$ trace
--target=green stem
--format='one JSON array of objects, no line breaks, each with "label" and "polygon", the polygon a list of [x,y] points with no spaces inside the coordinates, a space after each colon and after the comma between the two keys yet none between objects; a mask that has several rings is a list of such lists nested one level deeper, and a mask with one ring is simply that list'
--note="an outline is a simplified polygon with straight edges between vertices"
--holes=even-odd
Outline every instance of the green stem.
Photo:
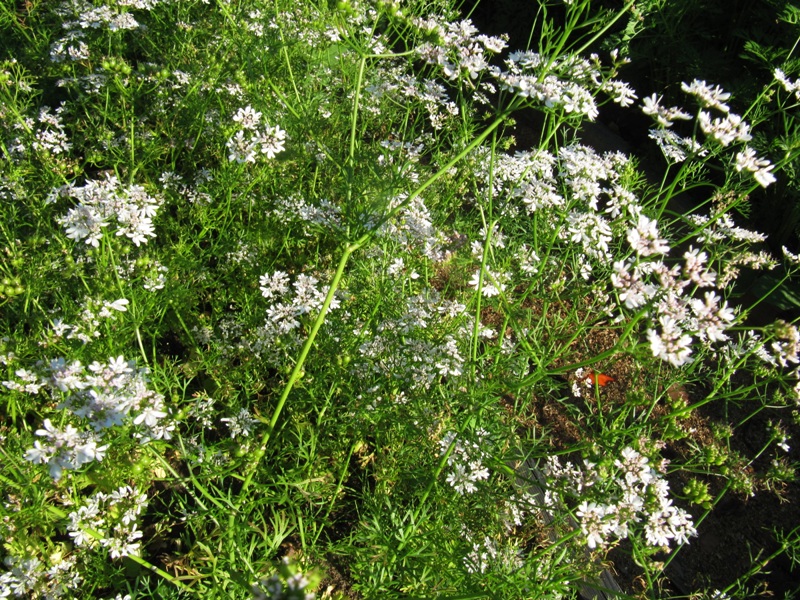
[{"label": "green stem", "polygon": [[[229,517],[228,530],[229,553],[235,553],[235,541],[236,521],[257,468],[265,454],[270,440],[293,387],[303,374],[303,367],[326,316],[334,296],[340,285],[346,267],[353,253],[369,242],[380,230],[382,225],[390,220],[406,207],[425,190],[442,177],[456,164],[482,143],[506,118],[514,108],[510,107],[496,118],[483,133],[478,136],[460,152],[408,196],[405,200],[388,213],[369,231],[345,247],[322,307],[314,322],[298,358],[274,410],[266,431],[262,436],[258,450],[254,454],[250,464],[246,467],[244,480],[238,494],[238,499]],[[354,143],[351,138],[351,151]],[[354,128],[350,133],[354,135]]]},{"label": "green stem", "polygon": [[343,467],[338,481],[336,490],[332,497],[325,514],[323,518],[319,523],[319,527],[316,535],[311,545],[315,546],[323,530],[324,525],[331,513],[337,497],[338,497],[341,490],[344,479],[348,471],[350,461],[357,445],[357,442],[353,442],[350,447],[350,449],[347,457],[343,464]]},{"label": "green stem", "polygon": [[[488,224],[483,218],[485,236],[476,294],[476,305],[472,336],[471,361],[472,379],[476,380],[477,355],[481,317],[482,299],[484,280],[487,273],[487,264],[491,247],[491,236],[497,221],[492,220],[493,204],[493,182],[496,142],[496,131],[493,131],[492,138],[490,156],[489,173],[487,189],[489,220]],[[481,206],[481,214],[483,217],[483,210]]]},{"label": "green stem", "polygon": [[[298,89],[296,83],[291,64],[286,46],[286,43],[284,39],[282,27],[278,26],[278,31],[281,42],[281,51],[285,59],[290,81],[294,90],[297,101],[300,102],[300,94]],[[276,0],[275,7],[276,14],[281,14],[278,4]]]},{"label": "green stem", "polygon": [[717,394],[722,387],[730,380],[730,376],[737,371],[749,356],[749,353],[741,357],[733,367],[729,369],[728,374],[723,377],[718,377],[712,390],[704,399],[683,408],[674,411],[666,415],[663,419],[673,419],[680,418],[692,413],[695,410],[709,403],[717,398]]},{"label": "green stem", "polygon": [[229,554],[235,556],[235,543],[236,519],[245,500],[247,491],[251,484],[257,468],[266,452],[267,447],[288,398],[295,384],[303,375],[303,367],[325,318],[343,276],[345,268],[353,252],[361,246],[352,243],[346,247],[343,253],[322,307],[304,344],[294,368],[273,412],[272,417],[265,432],[262,437],[259,446],[245,472],[245,477],[234,508],[230,511],[228,527]]},{"label": "green stem", "polygon": [[240,499],[236,506],[241,506],[242,500],[247,489],[250,485],[256,468],[263,457],[272,434],[275,428],[288,398],[294,386],[304,373],[303,367],[325,318],[343,277],[345,268],[353,252],[361,246],[357,243],[349,245],[345,248],[321,309],[314,322],[293,369],[274,410],[266,431],[263,435],[259,447],[246,470],[246,475],[239,495]]},{"label": "green stem", "polygon": [[355,90],[353,110],[351,112],[351,129],[350,140],[349,159],[351,166],[354,160],[356,140],[357,119],[358,115],[361,89],[366,61],[366,57],[362,57],[359,63],[359,67],[358,72]]},{"label": "green stem", "polygon": [[575,51],[575,54],[579,54],[583,52],[597,41],[635,4],[636,0],[630,0],[610,21],[586,42]]},{"label": "green stem", "polygon": [[[424,491],[419,503],[413,513],[409,525],[411,528],[415,527],[419,519],[420,513],[426,502],[442,471],[454,449],[458,438],[459,432],[454,438],[441,458],[434,473]],[[404,535],[398,547],[398,551],[403,549],[408,541],[413,537],[410,535]]]}]

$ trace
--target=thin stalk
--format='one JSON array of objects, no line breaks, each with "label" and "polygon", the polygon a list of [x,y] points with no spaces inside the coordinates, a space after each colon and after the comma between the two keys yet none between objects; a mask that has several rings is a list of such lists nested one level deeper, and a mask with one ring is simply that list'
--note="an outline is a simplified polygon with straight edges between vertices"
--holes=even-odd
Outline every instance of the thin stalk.
[{"label": "thin stalk", "polygon": [[[278,30],[281,42],[281,50],[284,57],[289,75],[290,82],[291,82],[297,101],[300,102],[300,94],[298,89],[296,83],[284,38],[282,29],[279,25]],[[277,1],[274,2],[276,14],[281,14]]]},{"label": "thin stalk", "polygon": [[28,44],[33,45],[35,38],[35,36],[32,29],[24,25],[17,17],[16,12],[11,9],[9,5],[3,4],[0,8],[1,11],[7,15],[7,18],[13,22],[15,27],[25,38]]},{"label": "thin stalk", "polygon": [[[426,502],[428,497],[437,481],[441,472],[446,464],[455,447],[459,435],[456,435],[441,458],[434,473],[425,489],[417,507],[412,514],[411,524],[412,528],[418,521],[420,513]],[[411,536],[406,535],[400,543],[398,547],[398,551],[405,547],[407,541]]]},{"label": "thin stalk", "polygon": [[[217,506],[220,510],[225,511],[230,510],[230,506],[225,506],[205,489],[197,480],[190,468],[189,471],[189,478],[196,489],[200,491],[201,495]],[[164,469],[168,470],[176,481],[180,481],[185,484],[186,479],[179,474],[165,458],[148,444],[146,447],[154,458],[158,461]],[[206,511],[207,508],[199,497],[189,491],[193,498],[198,504],[202,510]],[[179,438],[182,452],[186,455],[182,438]]]},{"label": "thin stalk", "polygon": [[366,61],[366,57],[362,57],[359,63],[359,66],[353,103],[353,109],[351,113],[351,125],[350,140],[349,159],[351,166],[354,160],[356,139],[357,120],[359,108],[361,89]]},{"label": "thin stalk", "polygon": [[360,247],[367,243],[381,228],[386,223],[392,219],[403,210],[429,187],[442,177],[454,166],[477,147],[486,140],[487,137],[515,110],[516,106],[509,108],[499,116],[478,136],[457,155],[447,163],[438,171],[417,188],[401,203],[382,217],[377,222],[371,230],[363,235],[354,242]]},{"label": "thin stalk", "polygon": [[353,442],[350,447],[350,449],[347,457],[343,464],[343,467],[338,481],[336,490],[332,497],[325,514],[321,521],[319,523],[319,528],[311,545],[315,546],[323,530],[324,523],[326,522],[332,510],[336,500],[342,488],[342,485],[349,468],[349,464],[358,442]]},{"label": "thin stalk", "polygon": [[[619,339],[615,345],[607,350],[596,355],[592,358],[567,365],[548,371],[547,375],[552,376],[561,374],[594,364],[617,353],[622,345],[627,341],[627,337],[642,318],[644,319],[645,311],[639,311],[632,319],[620,335]],[[578,338],[573,336],[573,340]]]},{"label": "thin stalk", "polygon": [[[336,271],[329,287],[328,293],[319,313],[314,322],[293,369],[274,410],[266,431],[262,437],[259,446],[246,470],[246,475],[239,493],[239,501],[236,506],[237,508],[241,506],[246,490],[250,486],[255,470],[266,451],[267,446],[289,396],[295,384],[303,375],[303,368],[318,333],[324,321],[335,294],[339,287],[347,264],[353,252],[359,248],[359,244],[351,244],[345,248]],[[233,519],[236,514],[232,514]]]},{"label": "thin stalk", "polygon": [[[492,232],[497,222],[492,219],[493,192],[492,194],[496,142],[496,130],[492,136],[490,156],[489,174],[487,190],[489,218],[489,223],[484,218],[484,224],[485,238],[476,293],[476,303],[475,316],[472,335],[471,354],[471,367],[473,380],[475,380],[477,364],[477,355],[479,335],[481,320],[482,299],[484,280],[487,273],[487,264],[491,247]],[[481,207],[481,213],[483,217],[483,210]]]},{"label": "thin stalk", "polygon": [[575,54],[579,54],[583,52],[593,44],[609,30],[631,7],[635,4],[636,0],[629,0],[629,2],[601,29],[586,42],[576,50],[574,52]]},{"label": "thin stalk", "polygon": [[686,415],[716,399],[719,391],[729,380],[731,374],[736,372],[749,356],[749,354],[744,354],[730,370],[728,375],[724,377],[719,377],[712,390],[704,399],[683,408],[674,411],[664,416],[663,419],[673,419],[682,417]]},{"label": "thin stalk", "polygon": [[635,562],[641,566],[647,581],[647,588],[651,593],[651,597],[655,598],[655,587],[653,579],[647,564],[646,556],[643,557],[640,546],[636,537],[631,535],[632,551]]}]

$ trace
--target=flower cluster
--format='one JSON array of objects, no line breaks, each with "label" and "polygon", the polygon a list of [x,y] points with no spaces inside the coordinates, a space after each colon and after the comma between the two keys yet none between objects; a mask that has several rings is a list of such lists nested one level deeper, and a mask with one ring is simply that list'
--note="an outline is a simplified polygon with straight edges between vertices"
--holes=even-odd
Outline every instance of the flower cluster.
[{"label": "flower cluster", "polygon": [[656,326],[647,330],[647,337],[653,354],[676,367],[690,362],[692,339],[690,333],[694,333],[704,342],[709,343],[723,341],[728,339],[724,331],[733,323],[735,316],[733,311],[721,297],[711,291],[704,292],[703,300],[684,294],[686,288],[708,287],[715,284],[716,274],[706,266],[707,254],[690,247],[684,254],[685,263],[682,270],[677,266],[669,268],[661,261],[644,262],[618,261],[614,262],[611,280],[620,300],[627,308],[637,310],[651,302],[656,312],[651,315]]},{"label": "flower cluster", "polygon": [[723,117],[713,117],[710,113],[701,110],[699,114],[698,121],[701,129],[709,138],[713,139],[723,146],[727,146],[734,142],[745,142],[750,141],[752,137],[749,132],[749,125],[738,115],[731,113],[727,114]]},{"label": "flower cluster", "polygon": [[506,278],[504,273],[494,273],[487,265],[481,270],[480,268],[474,272],[469,284],[473,288],[477,290],[481,287],[481,292],[484,297],[493,297],[501,294],[505,291],[506,285],[502,282]]},{"label": "flower cluster", "polygon": [[340,231],[344,229],[344,225],[340,207],[324,198],[318,200],[316,204],[312,204],[306,199],[298,195],[293,195],[286,198],[277,199],[276,208],[269,213],[283,224],[292,224],[299,220],[305,223],[314,224],[333,231]]},{"label": "flower cluster", "polygon": [[[469,549],[460,558],[468,574],[485,574],[489,572],[500,574],[509,575],[519,570],[525,563],[525,551],[519,546],[519,538],[513,535],[515,528],[522,526],[527,516],[537,514],[539,510],[535,496],[525,491],[512,493],[503,501],[499,511],[494,512],[479,531],[473,531],[467,525],[462,523],[460,529],[460,538],[467,542]],[[560,598],[557,593],[553,598]]]},{"label": "flower cluster", "polygon": [[62,396],[58,409],[65,409],[88,425],[89,429],[80,430],[68,423],[62,430],[53,425],[50,419],[44,419],[43,427],[35,432],[43,441],[36,440],[33,447],[26,452],[25,459],[34,463],[48,464],[51,478],[60,479],[64,470],[76,469],[95,461],[102,461],[109,447],[101,444],[104,433],[114,427],[133,426],[134,434],[143,444],[155,439],[170,439],[174,425],[162,422],[167,415],[163,396],[149,389],[146,369],[135,369],[135,363],[120,356],[105,363],[94,362],[87,367],[76,361],[68,363],[62,358],[52,360],[37,373],[23,369],[16,372],[21,381],[4,381],[3,386],[20,392],[35,394],[44,389],[53,396]]},{"label": "flower cluster", "polygon": [[737,153],[735,167],[737,171],[747,171],[753,173],[753,176],[760,185],[765,188],[776,181],[775,175],[770,172],[774,166],[767,160],[758,157],[752,148],[747,147],[741,152]]},{"label": "flower cluster", "polygon": [[644,521],[644,532],[646,543],[652,547],[666,548],[673,542],[680,544],[689,543],[689,538],[697,535],[690,514],[674,505],[669,497],[669,484],[649,463],[649,459],[628,446],[620,454],[607,473],[591,463],[587,463],[584,470],[576,468],[569,462],[562,466],[557,457],[548,457],[544,471],[553,483],[549,498],[554,492],[567,492],[578,495],[579,504],[575,513],[579,520],[580,528],[590,549],[607,549],[615,539],[627,538],[634,524]]},{"label": "flower cluster", "polygon": [[376,114],[380,113],[380,101],[384,99],[390,99],[395,103],[409,104],[413,101],[419,101],[427,112],[431,127],[435,130],[441,130],[449,119],[459,114],[459,109],[456,103],[451,100],[445,87],[439,82],[433,79],[423,79],[409,75],[399,64],[395,66],[386,65],[375,70],[369,84],[365,87],[366,99],[370,101],[364,104],[366,110]]},{"label": "flower cluster", "polygon": [[130,281],[138,278],[141,282],[142,287],[147,291],[154,292],[164,288],[167,281],[166,274],[170,270],[159,261],[148,257],[144,257],[139,259],[126,262],[116,265],[116,270],[121,280],[126,281]]},{"label": "flower cluster", "polygon": [[[135,29],[140,26],[131,14],[125,11],[116,10],[108,5],[96,7],[85,0],[68,0],[55,10],[56,14],[66,18],[74,18],[75,20],[66,20],[62,22],[62,27],[67,30],[82,29],[94,29],[107,28],[113,31]],[[131,2],[122,1],[113,3],[123,7],[132,6]],[[148,2],[147,8],[151,8],[157,2]]]},{"label": "flower cluster", "polygon": [[694,139],[683,137],[668,129],[651,129],[648,136],[655,141],[668,161],[672,163],[679,163],[684,161],[690,156],[697,156],[701,157],[707,155],[708,151]]},{"label": "flower cluster", "polygon": [[[266,318],[263,325],[255,328],[239,321],[233,316],[223,317],[214,328],[219,330],[219,336],[214,336],[214,329],[207,327],[197,330],[197,339],[201,344],[215,343],[224,354],[248,353],[275,365],[280,364],[286,359],[286,353],[302,345],[302,324],[307,319],[314,319],[322,307],[328,292],[328,286],[322,285],[317,276],[301,273],[293,278],[283,271],[269,272],[260,277],[260,291],[262,296],[270,301],[266,309]],[[329,306],[330,311],[338,309],[341,303],[338,295],[334,295]]]},{"label": "flower cluster", "polygon": [[63,105],[53,111],[46,106],[40,109],[36,119],[28,117],[24,119],[23,123],[17,125],[17,128],[26,130],[34,137],[29,145],[21,138],[16,138],[11,141],[8,149],[11,155],[23,159],[28,153],[28,147],[32,148],[35,152],[52,156],[67,156],[72,146],[64,129],[63,120]]},{"label": "flower cluster", "polygon": [[119,0],[96,7],[86,0],[67,0],[54,10],[55,14],[62,18],[62,27],[65,31],[64,35],[50,46],[50,60],[56,63],[70,61],[82,61],[90,58],[89,46],[86,42],[87,32],[95,30],[122,31],[140,29],[140,24],[127,8],[150,10],[162,0]]},{"label": "flower cluster", "polygon": [[86,244],[98,247],[103,235],[103,230],[110,225],[112,219],[117,222],[116,235],[127,237],[137,246],[156,236],[152,220],[164,202],[162,197],[149,195],[141,185],[122,186],[116,176],[106,175],[105,179],[97,181],[89,180],[81,187],[70,184],[54,190],[49,201],[54,201],[58,198],[71,198],[78,201],[78,205],[70,209],[65,216],[58,218],[58,222],[65,227],[67,236],[76,241],[84,240]]},{"label": "flower cluster", "polygon": [[477,492],[476,482],[488,479],[490,470],[483,463],[490,457],[484,448],[489,442],[489,435],[487,431],[480,429],[475,432],[476,441],[471,441],[459,436],[456,432],[447,432],[439,442],[440,451],[442,456],[453,446],[451,453],[447,458],[447,464],[450,469],[446,480],[459,495]]},{"label": "flower cluster", "polygon": [[[746,143],[752,139],[749,125],[738,115],[730,112],[730,107],[724,102],[730,98],[731,94],[722,90],[719,86],[712,86],[703,81],[695,79],[690,84],[682,83],[680,88],[695,99],[701,107],[697,117],[697,124],[708,140],[712,140],[721,147],[726,147],[734,143]],[[660,98],[654,94],[643,101],[642,111],[655,119],[660,128],[650,131],[650,137],[656,141],[667,159],[673,162],[682,162],[689,156],[705,156],[708,150],[695,140],[690,138],[683,138],[673,132],[665,130],[676,120],[690,120],[692,116],[677,107],[665,108],[660,104]],[[735,156],[735,170],[751,172],[760,186],[766,187],[775,182],[775,177],[771,172],[774,166],[767,160],[757,157],[753,149],[746,147]],[[719,118],[704,109],[711,109],[723,114]]]},{"label": "flower cluster", "polygon": [[439,17],[413,18],[411,24],[429,37],[433,37],[436,42],[425,42],[414,48],[415,54],[426,63],[439,66],[447,79],[454,80],[463,74],[474,80],[489,67],[487,53],[494,54],[501,52],[507,46],[505,38],[480,35],[469,19],[451,23]]},{"label": "flower cluster", "polygon": [[[499,205],[504,199],[517,201],[504,205],[504,211],[511,215],[516,213],[518,202],[529,214],[537,214],[537,226],[550,229],[548,233],[570,245],[577,245],[585,256],[591,259],[582,261],[580,274],[587,279],[597,266],[611,264],[615,252],[611,241],[632,230],[640,230],[641,247],[654,251],[662,247],[660,238],[652,235],[652,225],[639,219],[642,209],[635,195],[620,183],[621,174],[629,161],[622,153],[611,152],[600,155],[590,148],[577,143],[561,148],[556,156],[544,150],[496,155],[494,174],[490,176],[485,166],[477,165],[479,176],[493,187],[492,193]],[[480,158],[484,165],[490,162],[484,157]]]},{"label": "flower cluster", "polygon": [[456,338],[451,335],[437,336],[434,331],[439,315],[451,317],[460,315],[466,310],[466,306],[441,300],[435,290],[429,290],[424,294],[419,294],[407,299],[404,313],[394,318],[388,318],[377,324],[374,334],[360,327],[356,332],[366,338],[359,348],[360,361],[355,361],[351,369],[363,379],[368,377],[383,379],[387,377],[402,383],[408,390],[427,390],[440,377],[457,377],[462,375],[464,360],[460,353]]},{"label": "flower cluster", "polygon": [[242,408],[234,417],[222,418],[221,421],[226,423],[230,431],[231,438],[234,439],[239,436],[245,437],[249,436],[253,428],[258,422],[258,420],[254,418],[246,408]]},{"label": "flower cluster", "polygon": [[[300,325],[299,317],[310,314],[314,315],[322,308],[328,289],[324,287],[318,287],[319,281],[316,277],[300,273],[290,287],[290,279],[288,273],[277,271],[271,274],[267,273],[260,278],[260,289],[263,297],[275,301],[267,310],[267,321],[264,327],[276,335],[285,334],[297,329]],[[339,300],[334,296],[330,304],[330,310],[334,310],[339,307]]]},{"label": "flower cluster", "polygon": [[[662,234],[657,221],[646,216],[637,197],[623,185],[621,178],[629,159],[620,153],[598,154],[586,146],[574,144],[560,149],[558,154],[518,152],[513,155],[499,154],[495,157],[496,167],[492,178],[486,173],[486,186],[491,182],[496,203],[516,199],[530,213],[537,215],[537,227],[551,229],[551,235],[569,245],[578,248],[582,258],[579,274],[589,281],[594,273],[610,270],[609,279],[619,302],[616,309],[610,301],[603,310],[610,315],[623,308],[645,312],[651,323],[645,334],[653,354],[677,367],[690,362],[693,342],[697,340],[706,345],[727,340],[725,332],[734,322],[735,314],[721,295],[703,288],[723,288],[734,278],[737,265],[753,268],[771,267],[775,262],[764,255],[744,252],[738,247],[763,241],[764,236],[737,226],[726,212],[721,212],[711,217],[691,214],[688,218],[697,230],[696,241],[704,247],[715,243],[716,258],[726,270],[720,275],[711,268],[711,259],[706,251],[691,247],[683,253],[683,267],[669,260],[670,243]],[[484,295],[496,295],[502,291],[506,278],[505,273],[494,273],[488,265],[484,277]],[[523,254],[518,258],[521,268],[532,269]],[[471,282],[474,288],[479,281],[477,272]],[[511,215],[516,206],[503,207]],[[628,259],[617,259],[621,249]],[[493,247],[502,248],[501,239]]]},{"label": "flower cluster", "polygon": [[595,53],[587,60],[574,55],[567,55],[555,58],[549,58],[533,51],[518,51],[510,54],[506,62],[507,72],[493,67],[492,72],[502,88],[519,96],[533,100],[550,109],[557,108],[567,113],[581,115],[592,121],[598,116],[599,112],[594,95],[600,90],[610,94],[613,100],[623,106],[629,106],[636,97],[635,92],[625,83],[604,78],[599,58]]},{"label": "flower cluster", "polygon": [[771,358],[767,361],[781,366],[786,367],[800,363],[800,333],[798,327],[781,320],[777,320],[772,327],[773,339],[768,346],[771,353]]},{"label": "flower cluster", "polygon": [[769,270],[773,269],[778,263],[769,253],[762,251],[756,253],[747,249],[748,245],[758,244],[766,240],[766,236],[760,233],[740,227],[727,212],[719,212],[712,216],[696,214],[688,216],[689,221],[696,226],[698,243],[704,244],[709,248],[713,247],[718,261],[723,265],[723,269],[717,278],[715,285],[720,289],[725,287],[738,277],[740,267]]},{"label": "flower cluster", "polygon": [[92,431],[86,431],[80,432],[69,424],[62,430],[57,429],[49,419],[44,419],[43,428],[36,431],[36,435],[46,439],[45,445],[37,440],[32,448],[26,452],[25,459],[34,463],[48,463],[51,477],[55,480],[60,480],[64,470],[77,469],[84,465],[96,461],[102,461],[108,449],[108,445],[99,446],[101,436]]},{"label": "flower cluster", "polygon": [[101,300],[87,297],[82,304],[79,320],[74,324],[69,324],[58,318],[54,319],[50,333],[51,339],[57,339],[61,338],[78,340],[86,344],[101,336],[99,328],[103,321],[113,321],[122,313],[127,312],[128,299],[122,298],[113,301]]},{"label": "flower cluster", "polygon": [[195,174],[191,182],[187,183],[181,175],[172,171],[165,171],[160,174],[159,181],[163,186],[165,193],[171,192],[183,201],[196,205],[209,205],[212,201],[211,195],[202,188],[214,180],[214,175],[208,168],[201,168]]},{"label": "flower cluster", "polygon": [[277,125],[271,126],[267,124],[262,126],[262,113],[257,111],[249,105],[243,108],[238,109],[232,119],[241,127],[226,143],[229,154],[227,159],[240,163],[255,163],[258,153],[265,155],[268,159],[272,159],[285,148],[286,132]]},{"label": "flower cluster", "polygon": [[108,549],[110,558],[115,559],[126,556],[138,554],[141,544],[138,540],[142,538],[142,532],[138,528],[138,519],[148,503],[147,496],[133,487],[124,486],[110,493],[98,492],[89,498],[87,502],[68,515],[71,522],[66,527],[76,547],[94,548],[101,546]]},{"label": "flower cluster", "polygon": [[[383,225],[378,232],[381,237],[394,240],[410,249],[420,252],[433,261],[443,261],[449,256],[443,247],[446,240],[444,234],[432,223],[432,216],[422,197],[416,196],[402,208],[394,218]],[[404,193],[391,200],[385,211],[390,212],[407,201],[407,197]]]},{"label": "flower cluster", "polygon": [[666,108],[661,105],[661,98],[655,94],[643,99],[641,109],[644,114],[653,117],[656,122],[662,127],[668,128],[672,126],[675,120],[691,120],[692,116],[678,107],[674,107]]},{"label": "flower cluster", "polygon": [[314,600],[317,595],[313,592],[306,592],[309,582],[306,577],[299,573],[287,578],[284,582],[277,574],[262,580],[252,586],[253,598],[257,600]]},{"label": "flower cluster", "polygon": [[83,579],[77,566],[77,561],[74,555],[64,557],[58,553],[52,553],[47,560],[50,566],[35,556],[18,557],[11,554],[7,555],[3,561],[5,566],[8,570],[0,574],[0,598],[7,598],[12,597],[47,598],[76,597]]}]

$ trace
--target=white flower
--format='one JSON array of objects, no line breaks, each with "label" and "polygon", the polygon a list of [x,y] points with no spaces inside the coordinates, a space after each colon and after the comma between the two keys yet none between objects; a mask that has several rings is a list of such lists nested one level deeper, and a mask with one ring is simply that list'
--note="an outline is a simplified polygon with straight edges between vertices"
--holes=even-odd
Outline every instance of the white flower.
[{"label": "white flower", "polygon": [[744,142],[750,141],[752,137],[749,133],[749,125],[738,115],[731,113],[727,114],[724,118],[715,118],[712,122],[711,115],[705,111],[700,111],[698,122],[702,131],[708,136],[718,142],[723,146],[729,146],[733,141]]},{"label": "white flower", "polygon": [[78,241],[85,239],[85,243],[99,248],[99,241],[102,236],[102,228],[107,227],[109,223],[101,215],[96,209],[90,206],[80,205],[68,211],[66,216],[58,219],[61,224],[66,227],[66,233],[68,238]]},{"label": "white flower", "polygon": [[657,122],[663,127],[671,127],[673,121],[678,120],[689,120],[693,117],[687,113],[676,107],[665,108],[660,105],[661,98],[654,94],[643,99],[642,112],[647,115],[654,117]]},{"label": "white flower", "polygon": [[636,253],[642,256],[649,256],[655,254],[664,254],[669,251],[669,247],[664,239],[659,238],[657,227],[657,222],[649,219],[643,215],[639,215],[636,227],[629,230],[627,235],[627,239]]},{"label": "white flower", "polygon": [[255,418],[252,417],[247,409],[242,408],[236,416],[228,418],[221,419],[221,421],[227,423],[230,430],[231,438],[234,439],[238,436],[248,437],[250,434],[253,428],[258,422]]},{"label": "white flower", "polygon": [[771,171],[774,167],[768,160],[757,157],[755,152],[751,147],[746,147],[742,152],[737,153],[735,169],[738,171],[746,170],[753,173],[756,180],[762,187],[766,187],[777,180]]},{"label": "white flower", "polygon": [[452,469],[445,479],[459,494],[474,493],[477,489],[475,482],[488,479],[490,471],[482,464],[486,457],[485,453],[481,448],[480,443],[489,435],[483,430],[478,430],[476,434],[478,439],[478,443],[456,438],[456,434],[452,432],[446,433],[438,443],[443,455],[453,443],[453,449],[447,460],[447,464]]},{"label": "white flower", "polygon": [[250,139],[245,137],[244,131],[240,130],[231,138],[226,143],[229,153],[228,159],[241,164],[248,163],[255,163],[257,144]]},{"label": "white flower", "polygon": [[623,107],[631,106],[638,97],[635,92],[627,83],[614,80],[610,80],[603,83],[602,89],[612,97],[613,101]]},{"label": "white flower", "polygon": [[275,271],[272,275],[266,274],[260,277],[260,289],[263,297],[269,299],[282,296],[288,292],[289,288],[289,278],[287,273],[280,271]]},{"label": "white flower", "polygon": [[42,464],[48,462],[51,456],[52,448],[42,446],[41,441],[35,440],[33,448],[27,450],[24,457],[26,461],[32,462],[35,464]]},{"label": "white flower", "polygon": [[121,312],[126,312],[128,304],[129,304],[129,300],[122,298],[106,304],[107,308]]},{"label": "white flower", "polygon": [[581,531],[586,537],[587,546],[591,549],[594,549],[605,544],[605,535],[609,528],[603,521],[608,509],[593,502],[588,502],[584,501],[577,508],[576,515],[580,520]]},{"label": "white flower", "polygon": [[775,79],[784,87],[785,91],[792,93],[793,92],[798,100],[800,100],[800,79],[795,80],[795,82],[791,82],[784,73],[781,69],[775,69],[774,74]]},{"label": "white flower", "polygon": [[647,335],[653,355],[666,361],[674,366],[678,367],[691,361],[691,337],[683,332],[674,318],[662,315],[659,319],[661,326],[661,334],[652,329],[647,329]]},{"label": "white flower", "polygon": [[242,128],[246,129],[255,130],[259,124],[262,114],[254,109],[249,105],[243,108],[239,108],[233,118],[235,122],[239,123]]},{"label": "white flower", "polygon": [[800,255],[795,254],[790,251],[784,246],[782,246],[782,251],[785,257],[788,261],[794,265],[800,265]]},{"label": "white flower", "polygon": [[654,93],[650,96],[643,98],[642,111],[643,113],[650,116],[654,116],[658,115],[660,106],[660,98]]},{"label": "white flower", "polygon": [[111,371],[116,374],[127,374],[133,372],[133,364],[125,359],[122,355],[118,356],[119,357],[109,359],[108,366]]},{"label": "white flower", "polygon": [[664,129],[651,129],[648,136],[657,143],[665,157],[670,161],[677,163],[684,162],[689,155],[695,156],[705,156],[708,152],[698,142],[691,138],[682,137],[670,130]]},{"label": "white flower", "polygon": [[404,266],[404,261],[401,257],[395,259],[392,263],[387,269],[387,273],[392,276],[395,277],[401,272]]},{"label": "white flower", "polygon": [[133,185],[127,188],[121,187],[116,177],[108,176],[105,180],[95,181],[88,180],[83,187],[68,185],[54,190],[53,194],[60,197],[69,196],[79,201],[78,205],[58,220],[66,229],[67,236],[77,241],[84,239],[86,243],[98,248],[104,227],[109,226],[109,219],[114,218],[119,226],[116,232],[118,236],[127,235],[137,246],[155,236],[152,220],[163,202],[163,198],[149,196],[141,186]]},{"label": "white flower", "polygon": [[773,167],[771,164],[770,166],[766,168],[760,169],[754,173],[754,177],[761,186],[765,188],[776,181],[776,177],[770,172]]},{"label": "white flower", "polygon": [[681,83],[681,89],[685,92],[695,96],[704,108],[714,108],[724,113],[728,113],[730,109],[723,101],[728,100],[732,94],[723,91],[719,86],[712,88],[703,81],[695,79],[691,84]]},{"label": "white flower", "polygon": [[134,418],[133,424],[138,425],[143,423],[150,428],[156,427],[159,420],[167,416],[166,412],[162,410],[158,403],[153,403],[155,404],[144,407],[141,413]]},{"label": "white flower", "polygon": [[692,307],[696,315],[697,321],[697,325],[701,339],[707,339],[712,342],[728,340],[728,336],[724,334],[725,328],[729,326],[735,318],[733,310],[728,307],[726,302],[719,306],[720,297],[712,292],[705,292],[705,302],[696,299],[692,301]]},{"label": "white flower", "polygon": [[624,261],[615,261],[613,265],[614,271],[611,276],[612,285],[619,290],[619,298],[625,305],[628,309],[635,309],[640,307],[647,303],[655,294],[657,290],[655,286],[651,284],[645,284],[641,278],[642,274],[640,268]]},{"label": "white flower", "polygon": [[[498,295],[505,291],[506,287],[504,284],[497,281],[497,277],[486,267],[484,272],[484,276],[482,284],[482,294],[486,297],[493,297]],[[473,275],[470,281],[470,286],[477,290],[481,283],[480,279],[481,269],[478,269]]]},{"label": "white flower", "polygon": [[256,140],[260,147],[261,153],[266,154],[269,159],[274,158],[276,154],[284,150],[286,136],[286,132],[277,125],[273,127],[267,127],[257,136]]},{"label": "white flower", "polygon": [[90,439],[84,444],[76,446],[74,455],[76,464],[81,465],[96,461],[101,462],[109,446],[108,445],[100,446],[97,445],[96,439]]}]

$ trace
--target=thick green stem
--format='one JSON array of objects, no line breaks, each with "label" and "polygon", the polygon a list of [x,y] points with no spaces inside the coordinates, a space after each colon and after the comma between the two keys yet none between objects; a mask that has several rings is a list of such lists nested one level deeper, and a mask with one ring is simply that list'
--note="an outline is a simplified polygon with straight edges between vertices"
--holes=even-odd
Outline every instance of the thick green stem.
[{"label": "thick green stem", "polygon": [[239,493],[239,501],[236,506],[240,507],[257,467],[264,455],[270,439],[280,417],[286,402],[294,386],[304,373],[304,365],[341,282],[345,268],[353,252],[359,248],[359,244],[353,244],[346,247],[340,260],[321,309],[314,322],[293,369],[274,410],[266,431],[263,435],[259,446],[246,470],[246,475],[241,489]]}]

